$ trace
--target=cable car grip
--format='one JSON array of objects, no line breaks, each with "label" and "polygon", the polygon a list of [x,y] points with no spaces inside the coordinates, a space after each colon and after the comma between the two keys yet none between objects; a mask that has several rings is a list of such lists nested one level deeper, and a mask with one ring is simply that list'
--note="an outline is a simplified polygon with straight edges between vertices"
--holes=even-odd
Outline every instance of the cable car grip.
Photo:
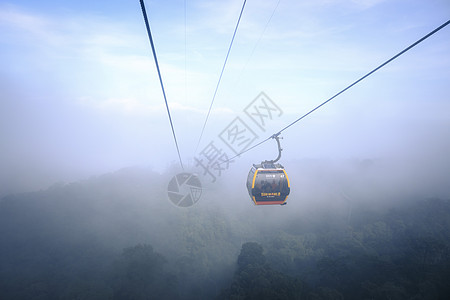
[{"label": "cable car grip", "polygon": [[283,138],[279,136],[281,132],[279,132],[277,133],[272,135],[271,138],[275,139],[277,143],[278,149],[278,155],[276,159],[268,161],[269,160],[262,162],[263,164],[268,163],[274,164],[275,163],[281,158],[281,152],[283,149],[281,147],[279,139],[281,139]]}]

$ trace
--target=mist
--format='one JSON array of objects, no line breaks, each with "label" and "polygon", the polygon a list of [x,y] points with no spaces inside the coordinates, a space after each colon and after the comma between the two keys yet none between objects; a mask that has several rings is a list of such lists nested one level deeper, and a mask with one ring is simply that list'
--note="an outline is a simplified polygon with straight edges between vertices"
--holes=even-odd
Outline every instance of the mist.
[{"label": "mist", "polygon": [[[379,162],[372,160],[347,162],[345,172],[343,165],[333,166],[330,161],[304,160],[288,163],[292,191],[285,206],[255,206],[248,195],[243,181],[230,171],[228,181],[204,185],[201,198],[193,207],[176,207],[168,198],[167,184],[172,172],[156,173],[149,168],[133,167],[75,182],[55,184],[46,190],[5,196],[0,203],[1,227],[1,292],[4,297],[15,299],[41,297],[78,297],[107,299],[128,296],[144,298],[151,293],[165,299],[227,298],[242,293],[249,299],[257,298],[272,299],[275,293],[286,293],[298,297],[318,294],[326,300],[323,287],[342,297],[370,294],[375,295],[383,291],[389,295],[397,295],[399,288],[402,295],[413,295],[430,292],[417,287],[415,281],[423,282],[432,288],[435,294],[444,297],[448,292],[439,278],[446,278],[448,231],[449,200],[425,197],[418,192],[421,188],[400,186],[400,182],[377,177],[378,168],[386,170]],[[422,250],[413,245],[413,241],[422,241],[424,247],[434,247],[427,262],[417,261]],[[362,272],[364,280],[373,284],[369,290],[356,286],[361,278],[352,278],[354,272]],[[323,269],[341,274],[341,281],[325,276]],[[273,277],[279,278],[270,285],[261,286],[256,282]],[[239,276],[244,271],[254,279],[244,285]],[[405,262],[420,269],[404,274]],[[362,259],[366,262],[357,271],[351,263]],[[345,265],[325,267],[325,263],[337,260]],[[295,290],[277,285],[292,281]],[[386,272],[379,269],[381,264],[390,264]],[[256,247],[263,252],[252,252],[247,247]],[[242,264],[243,257],[248,257],[250,265]],[[236,284],[243,285],[243,290],[235,291]],[[262,268],[264,273],[255,273],[255,268]],[[385,285],[394,287],[385,291]],[[296,171],[293,166],[303,166]],[[430,279],[425,274],[436,276]]]},{"label": "mist", "polygon": [[[450,9],[447,1],[416,1],[406,8],[402,1],[335,1],[265,1],[247,4],[204,134],[199,138],[242,2],[194,1],[185,8],[177,3],[147,3],[171,115],[181,156],[179,160],[138,2],[131,4],[45,1],[0,4],[0,111],[0,299],[146,299],[150,296],[160,299],[447,299],[450,294],[447,282],[450,268],[450,169],[449,32],[447,27],[282,133],[280,162],[288,173],[291,190],[285,206],[254,206],[246,188],[247,175],[252,165],[278,156],[276,142],[272,139],[240,155],[236,155],[274,134],[447,20]],[[201,181],[201,196],[189,207],[179,207],[172,202],[169,183],[179,173],[193,174]],[[232,135],[236,127],[247,135]],[[183,193],[194,193],[184,186]]]}]

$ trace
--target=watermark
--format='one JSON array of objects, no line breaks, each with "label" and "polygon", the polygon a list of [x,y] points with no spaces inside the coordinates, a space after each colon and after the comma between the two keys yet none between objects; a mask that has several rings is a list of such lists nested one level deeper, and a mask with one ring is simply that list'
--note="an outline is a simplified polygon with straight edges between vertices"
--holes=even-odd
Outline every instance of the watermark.
[{"label": "watermark", "polygon": [[193,205],[200,199],[202,192],[202,188],[201,183],[197,176],[193,174],[187,173],[180,173],[173,177],[170,181],[168,185],[168,196],[171,202],[177,206],[182,207],[188,207]]},{"label": "watermark", "polygon": [[[212,140],[194,158],[195,166],[200,174],[212,183],[216,182],[219,177],[228,170],[230,166],[234,161],[229,159],[246,150],[259,139],[257,132],[265,133],[268,123],[282,116],[283,112],[263,91],[258,96],[243,109],[244,117],[236,116],[218,135],[218,140]],[[176,205],[182,207],[188,207],[193,205],[198,202],[202,193],[202,188],[200,180],[196,175],[189,173],[180,173],[172,178],[168,186],[168,191],[169,199]],[[247,122],[249,118],[252,122]]]},{"label": "watermark", "polygon": [[219,137],[236,155],[246,150],[258,137],[254,131],[240,118],[236,117],[219,135]]},{"label": "watermark", "polygon": [[265,132],[266,122],[270,122],[272,120],[276,117],[280,117],[283,113],[281,109],[263,92],[261,92],[244,110],[245,114],[263,131]]},{"label": "watermark", "polygon": [[211,177],[213,183],[218,178],[215,176],[221,176],[222,172],[223,171],[228,169],[231,162],[234,162],[231,160],[229,160],[228,154],[221,149],[215,146],[212,140],[199,154],[200,158],[196,157],[194,158],[196,163],[195,167],[202,167],[203,175],[207,175]]}]

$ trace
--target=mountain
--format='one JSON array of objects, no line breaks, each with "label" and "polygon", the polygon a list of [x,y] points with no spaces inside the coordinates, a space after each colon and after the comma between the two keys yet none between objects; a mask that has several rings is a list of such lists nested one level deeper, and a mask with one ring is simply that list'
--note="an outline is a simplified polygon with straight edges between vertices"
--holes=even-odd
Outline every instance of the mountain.
[{"label": "mountain", "polygon": [[[201,201],[189,209],[177,207],[167,199],[167,184],[171,176],[140,168],[129,168],[70,184],[58,183],[45,190],[6,196],[0,201],[0,299],[7,299],[320,299],[447,299],[450,294],[447,279],[450,274],[450,201],[436,198],[398,201],[380,196],[381,207],[352,197],[350,205],[337,209],[335,199],[327,193],[320,194],[319,205],[298,205],[301,200],[294,193],[285,207],[254,207],[243,191],[222,184],[204,192]],[[372,191],[371,198],[377,197]]]}]

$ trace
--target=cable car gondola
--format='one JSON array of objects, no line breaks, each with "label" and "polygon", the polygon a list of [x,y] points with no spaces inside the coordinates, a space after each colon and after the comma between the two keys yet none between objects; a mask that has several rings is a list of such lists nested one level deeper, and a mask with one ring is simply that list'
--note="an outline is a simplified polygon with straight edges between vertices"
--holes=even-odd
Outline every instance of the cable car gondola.
[{"label": "cable car gondola", "polygon": [[290,192],[290,183],[286,172],[283,166],[277,162],[280,158],[282,149],[281,149],[278,135],[274,135],[278,145],[279,154],[276,160],[269,161],[265,161],[260,164],[254,164],[249,172],[247,180],[247,188],[250,196],[255,205],[285,205],[288,196]]}]

